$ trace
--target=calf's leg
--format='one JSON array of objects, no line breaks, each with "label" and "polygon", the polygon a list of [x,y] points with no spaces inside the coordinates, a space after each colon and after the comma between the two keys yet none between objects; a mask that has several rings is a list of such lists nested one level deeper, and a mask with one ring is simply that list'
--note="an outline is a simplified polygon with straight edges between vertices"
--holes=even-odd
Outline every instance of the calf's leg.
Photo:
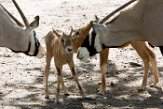
[{"label": "calf's leg", "polygon": [[84,97],[84,92],[78,80],[78,78],[76,74],[74,66],[74,62],[73,61],[69,61],[71,62],[68,62],[68,64],[72,73],[73,79],[76,83],[79,90],[80,95],[83,97]]},{"label": "calf's leg", "polygon": [[50,67],[50,63],[52,58],[52,55],[51,54],[47,52],[46,56],[46,60],[45,73],[45,98],[48,99],[49,99],[49,95],[48,86],[48,80]]},{"label": "calf's leg", "polygon": [[60,87],[60,86],[62,82],[62,77],[63,79],[62,75],[61,70],[62,72],[62,66],[57,66],[56,64],[57,76],[57,90],[55,102],[56,103],[60,102],[59,101]]}]

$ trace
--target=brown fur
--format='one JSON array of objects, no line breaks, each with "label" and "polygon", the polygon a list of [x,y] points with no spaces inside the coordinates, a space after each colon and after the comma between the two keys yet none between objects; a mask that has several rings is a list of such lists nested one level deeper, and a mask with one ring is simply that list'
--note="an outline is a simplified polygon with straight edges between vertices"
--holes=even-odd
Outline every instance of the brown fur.
[{"label": "brown fur", "polygon": [[[60,83],[62,87],[62,91],[63,90],[65,94],[68,94],[66,87],[65,87],[61,71],[62,71],[62,67],[64,64],[68,64],[71,70],[73,77],[74,81],[76,82],[79,89],[79,91],[82,97],[83,95],[84,97],[84,93],[82,87],[81,87],[79,82],[78,81],[77,75],[76,75],[74,67],[73,54],[73,52],[69,53],[66,52],[65,47],[68,45],[64,45],[62,41],[55,35],[54,34],[54,33],[50,31],[45,37],[45,41],[47,50],[46,59],[46,63],[45,74],[46,78],[45,91],[45,97],[48,97],[49,96],[48,89],[48,78],[49,74],[50,64],[52,57],[54,57],[54,60],[57,72],[57,88],[56,101],[57,103],[59,99],[60,87]],[[72,46],[72,44],[71,40],[69,44],[71,44]],[[70,37],[71,36],[66,36],[65,38],[66,40],[66,37]],[[66,42],[66,41],[67,40],[63,41]],[[64,40],[64,35],[63,38]]]},{"label": "brown fur", "polygon": [[75,53],[76,53],[78,49],[81,45],[84,40],[87,36],[87,35],[89,32],[92,26],[92,22],[90,22],[87,26],[80,29],[74,30],[74,36],[78,36],[76,37],[74,37],[73,40],[73,48]]}]

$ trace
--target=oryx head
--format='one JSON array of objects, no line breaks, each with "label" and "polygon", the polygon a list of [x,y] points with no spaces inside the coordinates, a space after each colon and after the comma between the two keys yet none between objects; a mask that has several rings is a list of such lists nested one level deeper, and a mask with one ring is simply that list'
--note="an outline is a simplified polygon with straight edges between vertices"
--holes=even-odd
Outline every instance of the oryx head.
[{"label": "oryx head", "polygon": [[101,24],[95,23],[93,23],[93,27],[84,41],[81,46],[78,50],[77,58],[81,60],[85,60],[94,55],[97,53],[101,52],[104,47],[102,43],[103,42],[101,41],[106,39],[101,39],[105,37],[100,37],[106,34],[104,33],[108,31],[105,30],[107,30],[105,26]]},{"label": "oryx head", "polygon": [[39,16],[36,16],[33,22],[27,25],[26,26],[25,30],[25,34],[28,35],[29,39],[29,43],[27,51],[23,51],[26,55],[35,56],[37,56],[39,58],[43,57],[45,53],[43,52],[45,52],[44,49],[40,44],[40,43],[36,37],[36,33],[34,29],[37,27],[38,27],[39,23]]},{"label": "oryx head", "polygon": [[43,47],[42,47],[40,43],[36,37],[36,31],[35,33],[34,29],[39,26],[39,16],[37,16],[33,19],[35,20],[30,23],[29,23],[27,19],[18,5],[15,0],[12,0],[15,6],[19,12],[19,13],[21,16],[24,22],[25,26],[25,28],[21,27],[24,25],[22,24],[14,17],[3,7],[4,9],[13,20],[17,23],[20,28],[22,28],[22,36],[18,36],[23,39],[23,42],[27,43],[25,42],[29,43],[25,45],[28,47],[23,47],[27,49],[25,50],[12,50],[15,52],[22,52],[26,54],[26,55],[33,56],[37,56],[39,58],[43,57],[45,53],[45,51]]}]

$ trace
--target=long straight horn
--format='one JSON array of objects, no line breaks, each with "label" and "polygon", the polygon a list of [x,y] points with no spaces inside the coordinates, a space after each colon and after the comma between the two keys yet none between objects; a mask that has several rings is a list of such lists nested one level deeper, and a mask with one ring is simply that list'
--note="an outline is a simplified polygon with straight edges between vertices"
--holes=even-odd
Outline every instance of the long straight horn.
[{"label": "long straight horn", "polygon": [[18,26],[24,27],[24,25],[15,18],[4,6],[0,4],[0,5],[9,16],[15,21]]},{"label": "long straight horn", "polygon": [[15,0],[12,0],[20,15],[23,20],[26,27],[29,26],[29,23],[27,19],[24,14]]},{"label": "long straight horn", "polygon": [[128,2],[115,10],[101,20],[98,22],[102,24],[103,23],[106,21],[116,13],[123,9],[132,3],[138,0],[132,0]]}]

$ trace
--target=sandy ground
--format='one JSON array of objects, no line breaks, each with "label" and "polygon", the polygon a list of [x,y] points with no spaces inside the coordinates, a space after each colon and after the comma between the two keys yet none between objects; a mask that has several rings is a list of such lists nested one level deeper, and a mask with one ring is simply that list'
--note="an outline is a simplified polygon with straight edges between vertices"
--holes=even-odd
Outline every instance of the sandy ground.
[{"label": "sandy ground", "polygon": [[[45,57],[41,59],[38,59],[34,57],[29,57],[22,54],[16,54],[12,52],[6,48],[0,48],[0,109],[90,109],[131,108],[163,108],[163,94],[162,90],[163,86],[163,82],[162,78],[163,74],[163,59],[161,54],[158,48],[154,48],[153,51],[157,54],[157,58],[160,80],[158,87],[154,88],[150,87],[153,81],[153,76],[150,68],[150,73],[147,87],[144,92],[138,92],[138,89],[141,85],[142,80],[143,76],[143,66],[142,61],[135,51],[132,47],[129,47],[121,49],[110,49],[108,64],[108,70],[106,75],[107,87],[107,92],[103,95],[98,94],[98,90],[100,81],[99,76],[99,60],[98,55],[94,58],[90,59],[85,62],[80,61],[74,56],[76,67],[76,71],[80,74],[79,79],[85,92],[89,99],[82,99],[79,94],[74,82],[70,79],[71,73],[67,65],[65,65],[63,70],[64,80],[67,86],[70,96],[65,98],[61,92],[61,104],[56,104],[53,102],[47,102],[44,98],[44,75]],[[74,26],[72,27],[77,28],[85,26],[90,20],[94,19],[94,15],[97,14],[101,18],[102,18],[116,8],[122,4],[129,0],[17,0],[22,9],[31,22],[34,16],[39,15],[41,19],[40,20],[40,26],[36,29],[38,38],[45,47],[44,36],[52,27],[66,31],[68,30],[69,26]],[[49,83],[50,97],[53,101],[56,93],[56,70],[52,61],[51,73]],[[1,3],[16,16],[20,19],[19,15],[13,5],[11,0],[0,0],[0,4]],[[132,62],[139,64],[141,66],[133,66],[130,64],[128,64]]]}]

